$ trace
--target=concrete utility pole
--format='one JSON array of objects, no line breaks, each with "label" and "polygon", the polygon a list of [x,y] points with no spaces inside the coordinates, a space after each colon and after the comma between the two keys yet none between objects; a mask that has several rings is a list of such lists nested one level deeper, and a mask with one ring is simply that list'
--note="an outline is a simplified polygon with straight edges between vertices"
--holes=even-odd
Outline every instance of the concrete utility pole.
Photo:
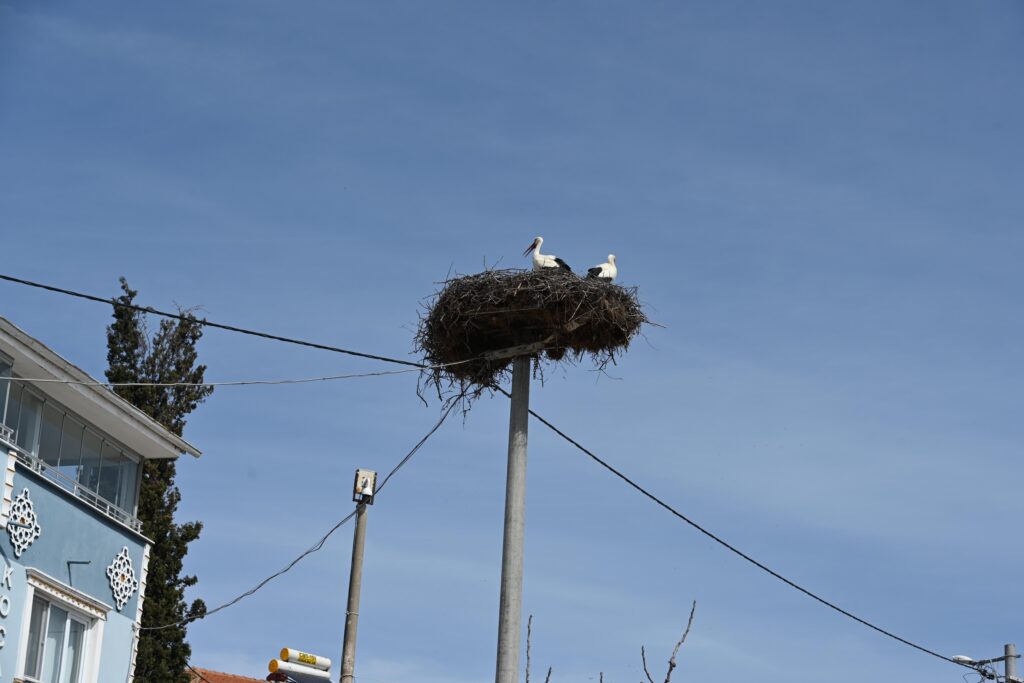
[{"label": "concrete utility pole", "polygon": [[526,355],[514,358],[511,399],[503,547],[499,612],[496,683],[517,683],[519,675],[519,658],[520,654],[525,510],[525,497],[531,357]]},{"label": "concrete utility pole", "polygon": [[[1017,659],[1021,656],[1017,654],[1015,644],[1005,644],[1004,649],[1004,656],[980,660],[975,660],[969,657],[961,655],[953,658],[955,662],[974,669],[982,676],[982,680],[1001,680],[1005,683],[1024,683],[1017,675]],[[1004,669],[1004,676],[999,678],[998,673],[993,665],[1003,661]]]},{"label": "concrete utility pole", "polygon": [[347,606],[340,677],[340,683],[352,683],[354,679],[356,640],[360,599],[362,571],[366,530],[366,520],[367,506],[372,504],[375,490],[376,473],[368,470],[357,470],[353,498],[357,504],[356,513],[356,523],[354,532]]}]

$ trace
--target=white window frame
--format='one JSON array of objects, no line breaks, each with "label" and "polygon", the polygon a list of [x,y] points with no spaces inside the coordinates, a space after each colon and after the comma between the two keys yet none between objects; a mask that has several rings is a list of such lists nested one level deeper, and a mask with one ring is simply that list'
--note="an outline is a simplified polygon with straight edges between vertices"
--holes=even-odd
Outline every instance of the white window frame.
[{"label": "white window frame", "polygon": [[68,612],[69,620],[73,619],[85,625],[82,649],[81,683],[98,683],[100,659],[105,621],[112,607],[89,596],[76,589],[33,568],[26,568],[27,590],[21,625],[22,641],[19,647],[16,669],[19,673],[19,677],[29,683],[35,683],[36,679],[26,676],[25,672],[29,654],[28,647],[32,608],[36,596]]},{"label": "white window frame", "polygon": [[[21,415],[24,409],[24,401],[26,392],[39,401],[39,414],[32,437],[27,443],[34,443],[34,450],[22,449],[38,458],[40,442],[40,434],[42,426],[42,414],[47,400],[46,395],[40,392],[35,387],[21,381],[22,387],[22,393],[20,401],[19,421],[18,429],[16,429],[16,440],[22,436],[19,432]],[[16,381],[19,379],[14,377],[12,372],[12,380]]]},{"label": "white window frame", "polygon": [[[77,624],[82,627],[82,636],[81,648],[78,653],[79,663],[79,679],[84,674],[85,656],[89,649],[89,629],[91,621],[85,618],[79,613],[72,610],[65,610],[62,604],[37,596],[33,598],[33,609],[37,600],[46,607],[44,617],[40,625],[39,646],[34,654],[26,651],[26,670],[29,662],[34,660],[35,668],[39,669],[46,666],[45,661],[52,653],[47,652],[46,647],[47,639],[50,633],[50,621],[54,609],[60,609],[67,615],[60,641],[60,660],[57,664],[57,678],[60,679],[65,670],[72,662],[68,662],[68,644],[72,623]],[[32,682],[37,680],[29,677],[27,672],[23,675],[26,681]],[[71,683],[81,683],[76,680]]]},{"label": "white window frame", "polygon": [[[0,375],[0,380],[5,380],[0,391],[0,424],[6,432],[6,412],[8,405],[9,392],[13,377],[13,360],[0,350],[0,363],[6,366],[7,372],[6,376]],[[15,441],[13,429],[9,434],[4,434],[4,443],[7,443],[8,437],[12,446]]]},{"label": "white window frame", "polygon": [[0,406],[3,406],[0,410],[0,424],[4,423],[6,415],[7,401],[9,392],[10,382],[13,376],[13,360],[0,350],[0,364],[6,365],[8,373],[6,377],[0,375],[0,379],[4,379],[8,380],[4,385],[0,399]]}]

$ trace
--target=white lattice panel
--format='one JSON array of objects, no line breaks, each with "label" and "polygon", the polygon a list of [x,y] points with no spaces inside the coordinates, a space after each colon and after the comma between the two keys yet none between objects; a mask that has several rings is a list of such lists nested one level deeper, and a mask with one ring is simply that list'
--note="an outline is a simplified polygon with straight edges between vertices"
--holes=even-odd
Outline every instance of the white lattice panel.
[{"label": "white lattice panel", "polygon": [[14,549],[15,557],[20,557],[23,552],[41,535],[41,531],[30,495],[29,489],[25,488],[12,503],[10,514],[7,521],[7,530]]},{"label": "white lattice panel", "polygon": [[127,546],[125,546],[115,558],[106,571],[116,604],[117,610],[120,611],[139,587],[139,583],[137,579]]}]

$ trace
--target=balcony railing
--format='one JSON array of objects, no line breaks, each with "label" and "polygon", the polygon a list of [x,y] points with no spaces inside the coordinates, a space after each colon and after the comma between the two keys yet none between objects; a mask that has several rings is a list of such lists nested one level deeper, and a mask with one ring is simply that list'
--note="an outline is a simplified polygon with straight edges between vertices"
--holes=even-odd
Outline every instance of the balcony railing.
[{"label": "balcony railing", "polygon": [[28,468],[69,492],[99,512],[141,534],[142,525],[141,521],[130,513],[107,501],[96,493],[34,455],[26,452],[16,445],[14,431],[7,427],[0,424],[0,445],[5,446],[14,452],[19,462]]},{"label": "balcony railing", "polygon": [[15,433],[13,429],[4,424],[0,423],[0,443],[1,443],[15,447]]}]

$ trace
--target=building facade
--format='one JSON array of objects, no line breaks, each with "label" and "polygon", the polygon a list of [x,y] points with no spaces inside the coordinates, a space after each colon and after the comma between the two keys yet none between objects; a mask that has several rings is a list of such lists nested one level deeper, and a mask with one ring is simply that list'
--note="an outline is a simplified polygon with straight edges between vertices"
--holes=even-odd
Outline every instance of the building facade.
[{"label": "building facade", "polygon": [[142,464],[146,459],[175,458],[182,454],[199,455],[199,451],[149,418],[37,340],[0,317],[0,467],[4,468],[0,525],[0,683],[127,683],[131,682],[144,597],[150,540],[143,536],[136,514]]}]

